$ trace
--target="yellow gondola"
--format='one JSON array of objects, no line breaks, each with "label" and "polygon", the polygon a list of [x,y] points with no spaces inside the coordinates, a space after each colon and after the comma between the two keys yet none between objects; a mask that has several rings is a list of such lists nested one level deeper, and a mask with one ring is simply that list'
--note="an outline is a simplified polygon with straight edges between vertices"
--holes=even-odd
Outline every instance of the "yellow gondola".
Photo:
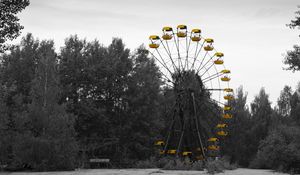
[{"label": "yellow gondola", "polygon": [[207,44],[204,48],[205,51],[212,51],[214,49],[212,45],[212,44],[214,41],[214,40],[210,38],[206,38],[208,39],[205,39],[205,41]]},{"label": "yellow gondola", "polygon": [[187,36],[187,26],[185,25],[178,25],[177,28],[177,37],[182,38]]},{"label": "yellow gondola", "polygon": [[225,69],[221,71],[221,73],[226,74],[232,73],[230,72],[232,71]]},{"label": "yellow gondola", "polygon": [[162,32],[163,30],[163,34],[162,38],[165,40],[171,40],[172,38],[173,31],[172,27],[163,27]]},{"label": "yellow gondola", "polygon": [[184,156],[188,156],[192,155],[192,152],[186,151],[181,154]]},{"label": "yellow gondola", "polygon": [[224,88],[224,91],[227,92],[233,92],[233,89],[231,88]]},{"label": "yellow gondola", "polygon": [[218,138],[216,138],[212,137],[214,138],[210,138],[209,137],[208,142],[214,142],[218,141]]},{"label": "yellow gondola", "polygon": [[215,127],[220,128],[226,128],[227,126],[227,124],[219,124]]},{"label": "yellow gondola", "polygon": [[154,48],[155,49],[159,47],[159,44],[151,43],[149,45],[150,48]]},{"label": "yellow gondola", "polygon": [[207,43],[211,44],[215,41],[211,38],[206,38],[205,41]]},{"label": "yellow gondola", "polygon": [[176,154],[176,150],[168,150],[167,153],[170,154]]},{"label": "yellow gondola", "polygon": [[226,76],[225,76],[220,79],[223,81],[228,81],[226,82],[230,81],[230,78]]},{"label": "yellow gondola", "polygon": [[208,150],[217,151],[219,150],[219,146],[213,145],[211,145],[207,147]]},{"label": "yellow gondola", "polygon": [[225,111],[231,110],[231,107],[226,105],[225,105],[223,109]]},{"label": "yellow gondola", "polygon": [[161,38],[157,35],[150,35],[149,38],[151,40],[159,40]]},{"label": "yellow gondola", "polygon": [[149,45],[150,49],[151,48],[157,49],[159,46],[160,45],[156,42],[160,40],[159,36],[155,35],[152,35],[148,38],[152,41],[151,42]]},{"label": "yellow gondola", "polygon": [[165,151],[164,150],[160,150],[159,153],[159,154],[163,155],[161,154],[165,154]]},{"label": "yellow gondola", "polygon": [[223,131],[219,131],[218,130],[217,135],[222,136],[227,136],[228,134],[228,132]]},{"label": "yellow gondola", "polygon": [[232,114],[226,114],[228,113],[224,114],[223,114],[222,118],[225,119],[231,119],[233,117]]},{"label": "yellow gondola", "polygon": [[224,54],[220,52],[216,52],[215,55],[216,57],[220,57],[219,58],[224,56]]},{"label": "yellow gondola", "polygon": [[163,27],[162,31],[165,32],[169,32],[173,31],[173,28],[168,26],[164,27]]},{"label": "yellow gondola", "polygon": [[211,51],[215,48],[212,47],[214,46],[208,45],[204,47],[204,50],[207,51]]},{"label": "yellow gondola", "polygon": [[165,34],[161,37],[165,40],[171,40],[172,39],[172,35],[166,34]]},{"label": "yellow gondola", "polygon": [[155,142],[155,146],[162,146],[166,143],[165,142],[160,140]]},{"label": "yellow gondola", "polygon": [[193,29],[191,33],[191,40],[197,42],[201,40],[201,30],[199,29]]},{"label": "yellow gondola", "polygon": [[226,100],[233,100],[234,98],[234,96],[232,95],[225,95],[224,98]]},{"label": "yellow gondola", "polygon": [[214,64],[219,65],[223,64],[225,62],[223,61],[224,60],[218,59],[214,61]]}]

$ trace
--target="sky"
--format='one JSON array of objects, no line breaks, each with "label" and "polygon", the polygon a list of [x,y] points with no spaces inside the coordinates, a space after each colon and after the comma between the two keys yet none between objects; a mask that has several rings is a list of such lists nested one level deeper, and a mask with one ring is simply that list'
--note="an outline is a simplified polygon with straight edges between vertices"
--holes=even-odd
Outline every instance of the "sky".
[{"label": "sky", "polygon": [[300,44],[299,39],[300,30],[292,30],[285,26],[295,17],[295,12],[300,4],[300,0],[208,0],[103,0],[30,0],[31,4],[19,14],[20,23],[25,27],[20,37],[13,42],[19,42],[21,37],[30,32],[35,37],[41,39],[54,39],[57,51],[64,45],[64,40],[72,34],[76,34],[81,38],[85,38],[89,41],[96,39],[105,45],[109,45],[113,37],[122,38],[127,48],[133,50],[142,44],[148,45],[148,35],[161,34],[162,27],[169,26],[175,28],[179,24],[186,24],[188,29],[201,28],[203,36],[213,38],[215,48],[225,54],[224,60],[226,67],[231,70],[231,88],[236,89],[241,85],[248,94],[248,103],[252,101],[262,87],[267,91],[274,106],[284,85],[290,85],[294,90],[300,79],[300,72],[293,72],[284,70],[283,58],[287,51],[292,49],[293,44]]}]

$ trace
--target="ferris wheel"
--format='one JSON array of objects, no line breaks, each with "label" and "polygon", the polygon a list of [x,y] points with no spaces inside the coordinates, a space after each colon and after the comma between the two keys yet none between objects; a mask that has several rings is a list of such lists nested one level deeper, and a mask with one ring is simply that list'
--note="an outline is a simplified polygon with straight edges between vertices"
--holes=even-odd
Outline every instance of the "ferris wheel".
[{"label": "ferris wheel", "polygon": [[[228,135],[227,126],[228,128],[228,122],[232,117],[231,109],[229,101],[234,99],[233,90],[228,86],[231,79],[228,75],[232,72],[224,67],[224,54],[217,51],[214,47],[214,40],[211,38],[204,38],[201,33],[201,29],[193,29],[189,31],[186,25],[178,25],[176,29],[169,27],[163,27],[161,35],[150,35],[149,52],[152,57],[157,61],[162,77],[165,81],[167,86],[173,90],[175,98],[173,106],[170,113],[171,117],[169,124],[169,128],[165,138],[160,139],[154,143],[160,147],[159,153],[162,155],[168,155],[187,156],[195,160],[205,159],[210,156],[212,157],[217,156],[220,150],[220,146],[219,142]],[[208,109],[203,105],[208,103],[213,104],[214,112],[213,118],[217,120],[213,129],[205,125],[205,109]]]}]

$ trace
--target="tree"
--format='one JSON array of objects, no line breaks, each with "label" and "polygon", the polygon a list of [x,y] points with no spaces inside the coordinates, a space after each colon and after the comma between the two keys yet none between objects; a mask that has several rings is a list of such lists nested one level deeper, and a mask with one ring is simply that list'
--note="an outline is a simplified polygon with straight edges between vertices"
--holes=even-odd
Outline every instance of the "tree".
[{"label": "tree", "polygon": [[264,87],[263,89],[262,87],[259,93],[251,104],[251,124],[252,124],[251,128],[248,132],[248,152],[249,160],[253,160],[258,149],[259,143],[262,140],[267,136],[269,128],[271,125],[271,119],[273,111],[271,107],[271,104],[269,100],[269,96],[270,95],[266,94]]},{"label": "tree", "polygon": [[268,168],[281,171],[292,172],[300,172],[299,166],[300,162],[300,141],[299,143],[300,137],[300,131],[299,127],[282,125],[279,125],[271,131],[269,135],[263,140],[261,142],[259,146],[259,150],[254,161],[253,161],[251,166],[255,168]]},{"label": "tree", "polygon": [[38,170],[70,169],[74,168],[74,157],[77,152],[74,137],[74,116],[66,113],[65,104],[58,104],[60,92],[57,70],[57,57],[53,45],[53,41],[44,41],[40,42],[34,39],[30,33],[24,39],[23,37],[21,44],[11,48],[9,54],[4,54],[1,64],[1,86],[0,90],[1,98],[0,102],[1,108],[1,130],[0,134],[5,136],[0,138],[1,152],[0,161],[7,164],[11,170],[16,170],[22,168],[30,168]]},{"label": "tree", "polygon": [[300,83],[299,83],[295,91],[291,97],[291,111],[290,115],[291,117],[296,123],[300,124],[300,115],[299,117],[300,109]]},{"label": "tree", "polygon": [[[287,54],[284,59],[284,64],[288,65],[288,68],[286,68],[287,70],[298,71],[300,70],[300,46],[298,45],[294,45],[294,50],[291,50],[287,52]],[[295,12],[296,16],[294,20],[291,20],[291,23],[286,26],[290,27],[292,29],[296,28],[300,29],[300,10],[299,10]],[[300,6],[299,7],[300,9]]]},{"label": "tree", "polygon": [[124,122],[124,128],[121,129],[122,140],[123,142],[122,149],[127,151],[129,158],[137,160],[141,160],[146,158],[150,156],[153,152],[153,144],[155,140],[163,126],[159,119],[160,113],[160,101],[161,97],[160,92],[160,87],[162,84],[160,77],[159,69],[156,65],[153,59],[148,56],[149,52],[142,46],[140,46],[133,55],[132,62],[133,60],[133,68],[130,76],[128,82],[128,89],[124,98],[126,105],[124,116],[122,117]]},{"label": "tree", "polygon": [[250,117],[250,113],[247,104],[247,95],[248,94],[243,91],[243,87],[242,86],[237,89],[236,94],[234,99],[230,101],[230,106],[232,106],[232,112],[233,118],[228,121],[229,128],[228,129],[229,135],[225,140],[224,149],[223,147],[224,153],[225,155],[230,157],[231,158],[231,162],[235,162],[244,167],[248,166],[250,160],[250,156],[248,150],[248,144],[249,130],[250,132],[252,125],[251,127],[252,122]]},{"label": "tree", "polygon": [[285,86],[283,90],[281,91],[280,96],[277,101],[278,109],[279,114],[284,117],[288,117],[290,115],[291,109],[291,104],[292,90],[290,86]]},{"label": "tree", "polygon": [[20,32],[23,28],[24,27],[19,24],[19,18],[15,15],[24,9],[29,5],[29,0],[1,0],[0,3],[0,49],[0,53],[7,49],[3,44],[8,40],[12,40],[19,36]]}]

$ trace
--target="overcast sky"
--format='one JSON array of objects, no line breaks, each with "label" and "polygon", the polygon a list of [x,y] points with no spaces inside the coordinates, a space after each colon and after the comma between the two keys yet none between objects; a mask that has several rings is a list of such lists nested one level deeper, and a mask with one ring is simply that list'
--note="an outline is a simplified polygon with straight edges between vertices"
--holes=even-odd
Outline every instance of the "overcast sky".
[{"label": "overcast sky", "polygon": [[251,102],[261,87],[265,87],[274,106],[284,85],[290,85],[294,89],[300,78],[300,72],[283,71],[283,55],[295,44],[300,44],[298,35],[300,31],[287,28],[286,24],[295,17],[295,12],[300,4],[300,0],[208,0],[103,0],[31,0],[31,4],[19,15],[21,24],[25,27],[22,36],[29,32],[40,39],[53,39],[58,50],[64,43],[64,39],[72,34],[77,34],[82,38],[89,40],[97,39],[105,45],[109,45],[113,36],[122,38],[127,47],[133,50],[143,43],[148,45],[148,36],[152,34],[161,34],[162,26],[171,26],[175,28],[179,24],[186,24],[189,29],[196,28],[202,29],[203,36],[214,38],[215,42],[215,48],[225,53],[225,66],[232,71],[231,87],[235,89],[242,85],[248,93],[248,102]]}]

